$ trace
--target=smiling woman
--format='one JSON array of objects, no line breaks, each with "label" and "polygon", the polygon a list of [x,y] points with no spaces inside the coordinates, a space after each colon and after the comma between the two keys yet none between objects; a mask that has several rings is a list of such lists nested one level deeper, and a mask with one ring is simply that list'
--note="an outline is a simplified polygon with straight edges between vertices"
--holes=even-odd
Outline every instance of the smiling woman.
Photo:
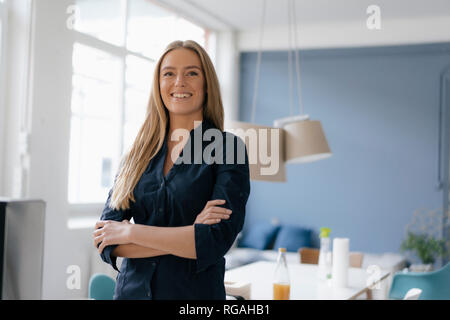
[{"label": "smiling woman", "polygon": [[[217,77],[211,61],[205,50],[195,42],[190,40],[171,42],[156,64],[151,95],[145,120],[130,151],[123,160],[99,222],[95,225],[94,244],[98,249],[103,260],[116,268],[116,256],[124,257],[118,277],[114,299],[225,299],[224,277],[225,265],[224,256],[243,227],[246,204],[250,191],[248,159],[245,151],[245,162],[237,160],[237,150],[245,150],[245,144],[234,135],[223,132],[223,109]],[[180,129],[188,132],[188,139],[184,139],[179,157],[171,158],[176,142],[172,139]],[[207,130],[216,130],[215,139],[211,144],[204,141],[198,144],[194,137],[204,137]],[[210,144],[220,145],[213,157],[219,161],[211,162],[203,158]],[[188,156],[190,161],[182,162],[177,160]],[[135,224],[128,223],[133,216]]]}]

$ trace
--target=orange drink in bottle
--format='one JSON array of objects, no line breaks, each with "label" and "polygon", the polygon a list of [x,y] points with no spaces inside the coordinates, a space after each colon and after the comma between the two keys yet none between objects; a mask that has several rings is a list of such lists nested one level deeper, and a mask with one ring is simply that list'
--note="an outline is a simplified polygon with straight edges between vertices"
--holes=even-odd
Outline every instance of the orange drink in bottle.
[{"label": "orange drink in bottle", "polygon": [[289,300],[290,298],[290,284],[282,284],[274,283],[273,286],[273,299],[276,300]]},{"label": "orange drink in bottle", "polygon": [[290,284],[289,275],[286,258],[286,248],[279,248],[279,252],[277,262],[275,269],[273,283],[273,300],[290,300]]}]

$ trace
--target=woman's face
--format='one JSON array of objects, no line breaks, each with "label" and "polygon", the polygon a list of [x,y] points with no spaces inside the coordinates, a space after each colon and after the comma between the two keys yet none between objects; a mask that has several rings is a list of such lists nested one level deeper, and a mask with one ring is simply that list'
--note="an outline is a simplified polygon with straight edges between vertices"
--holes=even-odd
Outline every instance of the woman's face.
[{"label": "woman's face", "polygon": [[195,113],[202,109],[205,96],[205,81],[202,67],[200,59],[196,53],[188,49],[180,48],[173,50],[166,54],[161,64],[159,80],[161,97],[166,107],[170,113],[178,115],[187,115]]}]

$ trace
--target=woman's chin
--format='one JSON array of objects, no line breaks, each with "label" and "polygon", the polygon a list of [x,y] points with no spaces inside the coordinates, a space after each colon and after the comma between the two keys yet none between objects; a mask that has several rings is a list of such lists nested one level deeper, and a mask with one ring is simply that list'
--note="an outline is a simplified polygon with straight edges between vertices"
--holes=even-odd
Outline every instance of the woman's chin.
[{"label": "woman's chin", "polygon": [[187,116],[192,115],[199,112],[201,110],[201,106],[200,108],[196,108],[187,106],[183,106],[179,105],[181,106],[172,106],[169,108],[168,109],[170,114],[175,115],[183,116]]}]

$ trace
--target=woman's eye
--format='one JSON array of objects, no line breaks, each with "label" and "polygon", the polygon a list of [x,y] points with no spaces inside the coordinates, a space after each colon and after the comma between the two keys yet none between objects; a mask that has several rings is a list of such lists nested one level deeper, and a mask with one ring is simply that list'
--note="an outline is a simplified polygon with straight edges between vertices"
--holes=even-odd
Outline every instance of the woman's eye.
[{"label": "woman's eye", "polygon": [[[197,72],[193,71],[189,72],[188,71],[187,75],[192,76],[197,76],[198,74]],[[173,74],[173,72],[167,72],[162,75],[164,76],[172,76]]]}]

